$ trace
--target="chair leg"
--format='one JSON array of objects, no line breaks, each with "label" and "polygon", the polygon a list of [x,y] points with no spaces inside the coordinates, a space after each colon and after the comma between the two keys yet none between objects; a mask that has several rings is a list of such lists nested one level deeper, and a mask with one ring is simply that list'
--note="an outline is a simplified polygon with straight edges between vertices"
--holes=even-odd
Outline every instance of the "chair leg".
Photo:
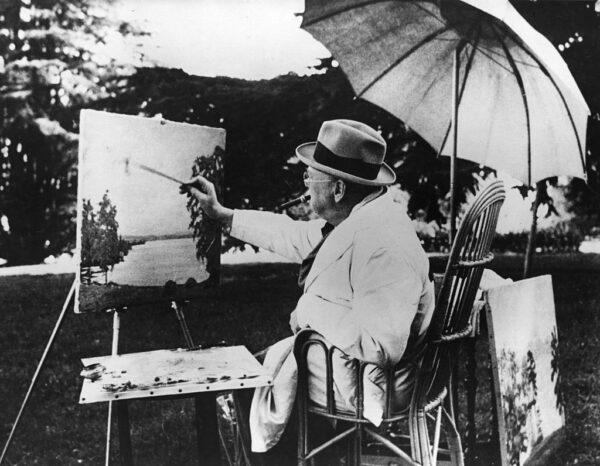
[{"label": "chair leg", "polygon": [[411,446],[412,460],[424,466],[432,466],[431,455],[431,443],[429,437],[425,412],[422,410],[412,410],[409,414],[409,429],[411,441]]},{"label": "chair leg", "polygon": [[435,466],[432,464],[431,451],[431,443],[429,435],[429,430],[427,424],[427,418],[424,411],[419,412],[417,420],[418,424],[418,439],[420,447],[420,455],[421,453],[420,463],[424,466]]},{"label": "chair leg", "polygon": [[362,453],[363,431],[363,427],[361,424],[357,424],[357,428],[355,436],[355,447],[356,457],[355,455],[356,461],[356,466],[360,466],[362,462]]},{"label": "chair leg", "polygon": [[353,466],[355,462],[354,457],[354,448],[355,444],[354,435],[353,435],[348,438],[348,439],[346,443],[346,464],[349,466]]},{"label": "chair leg", "polygon": [[460,435],[456,427],[454,417],[444,409],[443,412],[446,418],[446,436],[450,452],[451,462],[452,466],[464,466],[464,459]]},{"label": "chair leg", "polygon": [[[446,424],[448,427],[446,430],[446,434],[448,445],[450,451],[451,463],[454,466],[464,466],[464,457],[460,435],[458,431],[456,417],[456,403],[458,403],[458,399],[454,397],[446,397],[446,407],[443,411],[446,418]],[[454,393],[453,388],[455,384],[455,380],[451,377],[449,385],[449,393]]]},{"label": "chair leg", "polygon": [[411,407],[409,414],[409,418],[408,423],[410,440],[411,448],[411,456],[414,461],[419,462],[421,461],[420,444],[418,440],[419,436],[418,426],[417,419],[417,414],[415,410]]},{"label": "chair leg", "polygon": [[356,431],[349,437],[347,445],[347,462],[349,466],[360,466],[362,461],[361,457],[362,455],[362,451],[363,429],[362,425],[358,424],[356,426]]},{"label": "chair leg", "polygon": [[308,453],[308,442],[307,419],[307,415],[306,410],[302,409],[302,405],[298,410],[298,449],[297,453],[298,457],[298,466],[307,466],[307,462],[305,459]]}]

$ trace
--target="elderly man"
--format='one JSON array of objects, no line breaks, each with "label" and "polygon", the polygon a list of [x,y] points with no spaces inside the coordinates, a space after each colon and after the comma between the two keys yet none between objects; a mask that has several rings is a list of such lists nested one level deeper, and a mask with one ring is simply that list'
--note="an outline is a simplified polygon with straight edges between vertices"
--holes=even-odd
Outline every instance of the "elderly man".
[{"label": "elderly man", "polygon": [[[207,215],[223,222],[233,236],[301,263],[299,282],[304,291],[289,319],[293,333],[307,326],[321,333],[328,342],[341,350],[334,360],[335,396],[339,409],[355,409],[353,374],[349,359],[354,358],[381,366],[396,366],[397,407],[405,406],[409,403],[414,372],[414,355],[420,351],[434,307],[433,285],[428,276],[429,264],[409,218],[384,187],[395,182],[394,172],[383,162],[387,145],[379,133],[367,125],[352,120],[334,120],[323,122],[317,141],[300,145],[296,150],[297,156],[307,167],[303,180],[310,194],[310,205],[321,220],[295,221],[284,215],[256,211],[227,209],[217,201],[213,185],[203,178],[196,178],[189,188]],[[250,414],[250,423],[253,451],[264,452],[277,443],[289,418],[296,388],[296,366],[292,352],[293,336],[273,345],[267,353],[264,364],[274,371],[274,386],[255,391]],[[381,370],[374,366],[365,375],[365,416],[376,425],[381,421],[384,396]],[[310,395],[313,402],[325,404],[324,363],[321,357],[309,353]]]}]

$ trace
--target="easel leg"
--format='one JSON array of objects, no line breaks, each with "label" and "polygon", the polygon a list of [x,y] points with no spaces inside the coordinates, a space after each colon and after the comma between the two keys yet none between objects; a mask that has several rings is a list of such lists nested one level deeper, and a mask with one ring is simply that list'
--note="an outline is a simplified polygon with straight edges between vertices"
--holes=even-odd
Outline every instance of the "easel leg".
[{"label": "easel leg", "polygon": [[[109,466],[110,462],[111,433],[112,429],[112,423],[113,403],[111,400],[108,405],[107,428],[106,441],[105,462],[105,466]],[[118,310],[114,310],[113,317],[113,328],[112,347],[111,354],[115,357],[118,353],[118,347],[120,327],[120,315]]]},{"label": "easel leg", "polygon": [[37,381],[38,377],[55,340],[57,334],[60,329],[66,313],[66,311],[74,295],[76,282],[74,281],[66,298],[63,307],[41,358],[31,381],[29,387],[13,425],[0,457],[0,464],[2,464],[8,450],[17,427],[28,401]]},{"label": "easel leg", "polygon": [[116,403],[116,407],[118,420],[119,442],[120,457],[122,466],[133,466],[132,451],[130,433],[130,427],[128,409],[127,401],[119,401],[114,403]]},{"label": "easel leg", "polygon": [[[207,465],[220,464],[220,459],[218,429],[216,414],[215,399],[215,395],[211,393],[195,397],[195,420],[197,435],[198,459],[200,465]],[[182,330],[186,343],[190,349],[195,347],[194,343],[188,328],[183,311],[173,300],[171,306],[175,313]]]},{"label": "easel leg", "polygon": [[195,407],[198,453],[198,465],[216,465],[220,464],[220,456],[218,430],[214,393],[208,393],[195,398]]}]

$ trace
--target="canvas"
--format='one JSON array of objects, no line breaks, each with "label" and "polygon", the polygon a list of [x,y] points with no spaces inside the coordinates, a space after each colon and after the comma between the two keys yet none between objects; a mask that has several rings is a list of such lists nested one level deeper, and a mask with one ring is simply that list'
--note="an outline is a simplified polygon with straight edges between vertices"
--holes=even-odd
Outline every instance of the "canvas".
[{"label": "canvas", "polygon": [[559,437],[564,426],[564,408],[558,369],[558,340],[553,292],[551,276],[547,275],[529,279],[492,289],[487,292],[487,311],[498,415],[502,465],[545,464],[537,462],[550,450],[560,445]]},{"label": "canvas", "polygon": [[221,158],[225,145],[225,131],[221,129],[167,121],[160,118],[146,118],[83,109],[80,120],[79,171],[77,231],[77,275],[76,312],[117,309],[143,303],[186,299],[198,295],[207,281],[218,276],[220,249],[220,231],[218,225],[205,220],[188,195],[179,193],[180,183],[189,181],[192,176],[201,173],[213,181],[220,193],[222,166]]}]

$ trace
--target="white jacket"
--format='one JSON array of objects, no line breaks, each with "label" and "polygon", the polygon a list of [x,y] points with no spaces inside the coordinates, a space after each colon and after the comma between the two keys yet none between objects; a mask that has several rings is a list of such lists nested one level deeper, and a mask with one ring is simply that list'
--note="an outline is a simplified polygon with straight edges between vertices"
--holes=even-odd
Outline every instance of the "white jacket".
[{"label": "white jacket", "polygon": [[[296,308],[299,327],[310,327],[322,334],[330,343],[344,351],[334,361],[335,396],[339,408],[354,410],[354,380],[349,365],[349,357],[380,365],[396,365],[405,353],[409,337],[413,335],[412,346],[420,345],[434,308],[433,283],[428,279],[429,264],[409,218],[400,205],[394,202],[391,194],[387,193],[372,200],[368,197],[353,209],[350,215],[331,232],[316,256]],[[296,366],[291,348],[294,342],[292,337],[272,346],[263,364],[274,371],[274,386],[255,390],[250,419],[253,451],[266,451],[278,441],[289,418],[295,395],[296,383]],[[233,219],[231,234],[240,239],[298,262],[302,261],[320,241],[324,220],[295,221],[284,215],[265,212],[236,210]],[[376,425],[381,419],[384,398],[380,370],[368,371],[365,389],[365,416]],[[310,396],[314,402],[325,404],[324,378],[325,372],[322,357],[309,352]],[[408,360],[398,368],[396,383],[400,397],[398,405],[407,405],[414,368]]]}]

